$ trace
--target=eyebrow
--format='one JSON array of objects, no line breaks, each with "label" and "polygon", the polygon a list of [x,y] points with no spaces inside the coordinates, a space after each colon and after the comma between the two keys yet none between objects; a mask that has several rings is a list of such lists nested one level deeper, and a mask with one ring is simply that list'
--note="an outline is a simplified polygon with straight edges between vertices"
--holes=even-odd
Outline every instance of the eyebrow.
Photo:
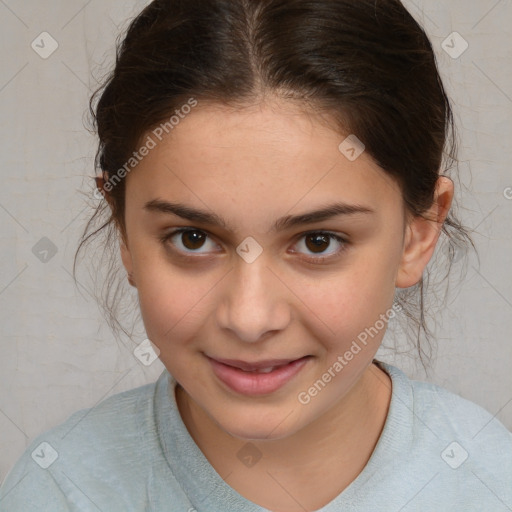
[{"label": "eyebrow", "polygon": [[[271,228],[272,232],[282,231],[298,225],[311,224],[342,215],[369,214],[375,213],[375,210],[365,206],[357,204],[349,204],[341,202],[337,202],[329,205],[321,209],[293,216],[288,215],[280,218],[274,222]],[[197,209],[180,203],[175,203],[157,199],[153,199],[144,204],[143,209],[147,211],[174,215],[187,220],[221,227],[226,230],[230,230],[229,224],[221,217],[214,213],[204,210]]]}]

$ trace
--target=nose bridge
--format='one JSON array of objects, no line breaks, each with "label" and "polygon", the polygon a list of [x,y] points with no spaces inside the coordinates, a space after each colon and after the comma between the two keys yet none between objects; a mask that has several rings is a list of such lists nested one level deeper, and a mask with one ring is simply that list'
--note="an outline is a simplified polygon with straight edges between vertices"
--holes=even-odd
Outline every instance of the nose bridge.
[{"label": "nose bridge", "polygon": [[261,256],[251,263],[249,263],[240,258],[236,262],[230,279],[227,284],[224,299],[219,309],[218,320],[221,327],[233,331],[240,340],[250,342],[257,341],[268,332],[282,329],[286,326],[289,319],[289,314],[282,286],[269,268],[269,263],[266,258]]}]

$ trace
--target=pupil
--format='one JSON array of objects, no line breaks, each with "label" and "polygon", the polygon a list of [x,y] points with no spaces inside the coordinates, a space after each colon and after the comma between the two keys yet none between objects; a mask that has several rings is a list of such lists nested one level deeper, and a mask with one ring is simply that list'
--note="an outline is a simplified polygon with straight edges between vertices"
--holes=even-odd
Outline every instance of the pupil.
[{"label": "pupil", "polygon": [[[196,231],[188,231],[190,232],[183,233],[183,237],[184,245],[188,249],[195,249],[200,248],[204,240],[205,235],[200,233]],[[187,241],[190,242],[191,243],[187,243]]]},{"label": "pupil", "polygon": [[[306,243],[308,246],[308,249],[312,250],[314,252],[318,249],[322,249],[321,245],[326,243],[327,247],[323,247],[324,251],[329,245],[329,237],[324,234],[318,234],[316,235],[308,235]],[[309,247],[308,243],[307,244],[308,241],[312,241],[313,243],[313,248]],[[321,250],[317,252],[322,252],[322,250]]]}]

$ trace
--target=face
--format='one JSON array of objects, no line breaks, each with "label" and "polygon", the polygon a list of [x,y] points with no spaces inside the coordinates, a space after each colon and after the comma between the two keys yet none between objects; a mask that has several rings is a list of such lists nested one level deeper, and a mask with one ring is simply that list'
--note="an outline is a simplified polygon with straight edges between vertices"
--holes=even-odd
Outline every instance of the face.
[{"label": "face", "polygon": [[[242,439],[282,438],[297,432],[329,411],[367,371],[382,339],[401,274],[406,244],[403,203],[399,187],[364,153],[352,162],[337,148],[346,137],[293,105],[278,102],[240,110],[200,103],[126,176],[126,244],[121,247],[124,266],[133,273],[147,336],[159,348],[161,361],[184,389],[188,400],[204,411],[222,430]],[[339,211],[313,218],[311,214],[337,204]]]}]

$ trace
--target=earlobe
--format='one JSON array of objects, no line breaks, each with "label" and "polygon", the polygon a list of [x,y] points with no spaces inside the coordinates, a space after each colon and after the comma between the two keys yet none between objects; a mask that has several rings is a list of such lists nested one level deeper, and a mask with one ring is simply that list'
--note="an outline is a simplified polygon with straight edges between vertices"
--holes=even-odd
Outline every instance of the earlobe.
[{"label": "earlobe", "polygon": [[132,273],[128,273],[127,278],[131,286],[136,287],[136,284],[133,278],[133,277]]},{"label": "earlobe", "polygon": [[123,238],[120,243],[120,247],[121,257],[123,264],[127,272],[127,276],[129,283],[136,288],[136,284],[133,278],[133,265],[132,261],[131,254]]},{"label": "earlobe", "polygon": [[438,179],[434,201],[431,208],[422,216],[416,216],[409,221],[406,227],[402,257],[396,279],[395,286],[399,288],[407,288],[413,286],[419,282],[425,269],[433,254],[444,222],[449,211],[453,197],[453,182],[448,178],[443,176]]},{"label": "earlobe", "polygon": [[396,279],[395,286],[399,288],[407,288],[413,286],[418,283],[428,262],[429,261],[438,238],[438,230],[432,225],[432,221],[417,216],[407,227],[407,231],[401,260]]},{"label": "earlobe", "polygon": [[95,180],[97,190],[96,192],[104,197],[109,206],[112,211],[114,210],[113,200],[109,191],[105,187],[105,185],[109,185],[108,181],[109,179],[108,173],[104,171],[101,176],[97,176],[94,178]]},{"label": "earlobe", "polygon": [[[133,278],[133,268],[132,262],[131,255],[125,241],[125,236],[121,233],[120,249],[122,261],[125,268],[127,272],[127,277],[129,282],[131,286],[137,287]],[[108,181],[108,173],[102,172],[103,176],[95,177],[96,186],[99,192],[102,193],[105,198],[109,204],[110,208],[114,211],[111,195],[105,190],[105,182]]]}]

